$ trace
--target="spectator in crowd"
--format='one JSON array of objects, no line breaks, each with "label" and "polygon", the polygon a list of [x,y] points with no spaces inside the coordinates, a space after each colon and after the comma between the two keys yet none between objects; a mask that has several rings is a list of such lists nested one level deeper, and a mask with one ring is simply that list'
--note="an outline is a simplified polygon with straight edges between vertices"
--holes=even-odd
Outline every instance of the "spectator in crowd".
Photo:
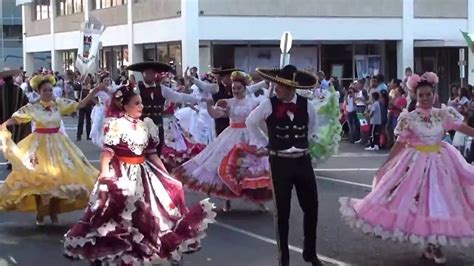
[{"label": "spectator in crowd", "polygon": [[199,79],[198,68],[194,66],[195,67],[190,68],[190,75],[198,79]]},{"label": "spectator in crowd", "polygon": [[380,93],[378,92],[373,92],[372,95],[373,102],[370,110],[369,117],[369,122],[371,129],[371,135],[369,140],[370,144],[371,145],[364,150],[372,151],[376,151],[379,150],[380,132],[381,132],[382,124],[382,117],[380,103]]},{"label": "spectator in crowd", "polygon": [[388,146],[389,148],[393,146],[395,142],[394,130],[397,124],[399,116],[408,103],[405,96],[405,92],[400,85],[401,81],[397,80],[400,81],[399,85],[393,91],[393,98],[390,100],[388,108],[389,108],[388,115],[387,133],[388,141]]},{"label": "spectator in crowd", "polygon": [[355,98],[355,94],[353,86],[352,86],[348,89],[344,102],[345,108],[349,129],[349,142],[354,143],[360,139],[360,128],[359,121],[357,116],[357,112]]},{"label": "spectator in crowd", "polygon": [[131,85],[128,85],[132,88],[135,88],[137,84],[136,78],[134,74],[131,74],[129,77],[129,84]]},{"label": "spectator in crowd", "polygon": [[468,111],[470,115],[474,117],[474,89],[472,85],[468,85],[468,89],[470,93],[471,99],[470,97],[470,101],[468,107]]},{"label": "spectator in crowd", "polygon": [[74,99],[76,99],[74,92],[75,91],[74,86],[75,79],[74,78],[74,72],[70,70],[67,70],[66,73],[66,78],[64,84],[64,86],[65,98],[73,100]]},{"label": "spectator in crowd", "polygon": [[[90,137],[89,137],[91,129],[91,114],[93,106],[93,103],[89,103],[87,106],[79,110],[79,117],[78,124],[76,141],[81,141],[83,133],[84,124],[84,120],[86,124],[86,134],[87,140],[90,140]],[[89,74],[82,85],[81,90],[79,97],[80,100],[83,100],[89,93],[94,87],[94,81],[92,75]]]},{"label": "spectator in crowd", "polygon": [[447,105],[452,107],[456,108],[457,103],[456,101],[458,100],[459,90],[458,86],[453,84],[453,85],[450,86],[450,97],[447,103]]},{"label": "spectator in crowd", "polygon": [[324,72],[322,71],[318,71],[316,75],[319,85],[320,83],[320,88],[322,91],[329,88],[330,85],[328,79],[327,81],[326,76]]},{"label": "spectator in crowd", "polygon": [[360,79],[355,82],[353,87],[355,95],[355,101],[358,114],[359,113],[364,113],[366,110],[367,102],[369,99],[369,95],[365,87],[366,80],[363,78],[361,79]]},{"label": "spectator in crowd", "polygon": [[[410,76],[413,75],[413,72],[411,68],[409,67],[408,66],[405,70],[405,76],[403,82],[403,86],[402,86],[405,90],[406,92],[408,88],[407,87],[407,81]],[[413,99],[415,99],[414,97]]]},{"label": "spectator in crowd", "polygon": [[385,83],[385,79],[384,75],[380,74],[378,74],[373,77],[373,83],[374,81],[373,87],[377,89],[375,90],[380,93],[380,92],[384,91],[388,91],[388,88],[386,84]]},{"label": "spectator in crowd", "polygon": [[398,92],[398,88],[401,88],[402,84],[401,85],[402,81],[399,79],[392,79],[389,84],[389,96],[390,100],[394,99],[395,98],[395,94]]}]

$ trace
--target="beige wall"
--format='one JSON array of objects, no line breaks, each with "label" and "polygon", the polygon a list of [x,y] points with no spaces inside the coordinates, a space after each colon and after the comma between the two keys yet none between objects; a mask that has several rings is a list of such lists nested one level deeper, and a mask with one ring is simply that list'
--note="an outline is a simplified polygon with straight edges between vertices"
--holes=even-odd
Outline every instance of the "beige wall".
[{"label": "beige wall", "polygon": [[467,2],[473,0],[414,0],[414,16],[423,18],[467,18],[467,11],[468,7]]},{"label": "beige wall", "polygon": [[108,26],[122,25],[127,24],[127,8],[126,4],[121,6],[111,7],[112,8],[99,9],[90,11],[90,16],[93,16],[97,18],[104,24]]},{"label": "beige wall", "polygon": [[84,22],[84,13],[76,13],[78,14],[74,14],[63,16],[59,16],[55,18],[54,24],[55,30],[54,28],[55,33],[58,32],[64,32],[80,30],[81,23]]},{"label": "beige wall", "polygon": [[402,0],[199,0],[199,8],[203,15],[216,16],[281,16],[304,17],[402,17]]},{"label": "beige wall", "polygon": [[181,0],[149,0],[139,3],[133,4],[133,22],[140,22],[154,20],[164,19],[178,17],[180,16],[181,6]]},{"label": "beige wall", "polygon": [[25,22],[24,20],[25,26],[26,36],[32,36],[37,35],[50,34],[50,19],[38,20],[39,21],[34,20],[33,5],[27,5],[25,9]]}]

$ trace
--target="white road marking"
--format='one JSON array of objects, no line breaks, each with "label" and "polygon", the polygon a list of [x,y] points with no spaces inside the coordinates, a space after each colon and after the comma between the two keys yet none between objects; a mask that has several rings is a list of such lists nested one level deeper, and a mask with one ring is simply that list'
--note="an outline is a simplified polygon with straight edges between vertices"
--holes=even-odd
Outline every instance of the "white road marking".
[{"label": "white road marking", "polygon": [[331,178],[319,176],[315,177],[318,179],[325,180],[333,182],[346,184],[358,186],[366,188],[372,188],[372,185],[361,183],[354,182],[338,179]]},{"label": "white road marking", "polygon": [[[219,226],[235,232],[240,233],[259,240],[275,245],[277,245],[277,244],[276,240],[247,231],[230,225],[224,223],[216,222],[215,224]],[[326,262],[331,263],[336,265],[345,266],[352,265],[345,262],[344,262],[328,257],[318,254],[318,257],[322,260]],[[300,248],[290,245],[289,244],[289,249],[298,253],[302,254],[303,250]]]},{"label": "white road marking", "polygon": [[371,153],[338,153],[340,154],[335,154],[330,157],[340,158],[355,157],[387,157],[388,155],[389,154]]},{"label": "white road marking", "polygon": [[356,171],[376,171],[380,168],[314,168],[314,171],[319,172],[339,172]]},{"label": "white road marking", "polygon": [[[97,159],[95,160],[87,160],[91,163],[96,163],[101,161]],[[6,165],[9,163],[5,162],[0,162],[0,165]]]}]

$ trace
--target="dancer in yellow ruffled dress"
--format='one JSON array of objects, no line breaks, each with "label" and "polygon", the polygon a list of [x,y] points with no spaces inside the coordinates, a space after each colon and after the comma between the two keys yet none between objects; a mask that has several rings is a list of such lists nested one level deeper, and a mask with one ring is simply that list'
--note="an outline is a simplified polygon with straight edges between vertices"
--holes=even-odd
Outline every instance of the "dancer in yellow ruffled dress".
[{"label": "dancer in yellow ruffled dress", "polygon": [[[37,212],[37,225],[43,224],[45,215],[50,215],[52,223],[58,223],[57,214],[85,208],[91,191],[98,175],[98,171],[89,163],[84,155],[72,141],[59,130],[61,124],[62,116],[70,114],[85,106],[93,97],[99,88],[94,89],[83,101],[77,102],[59,98],[53,99],[52,86],[55,82],[54,77],[37,75],[30,82],[31,86],[40,93],[41,99],[38,103],[25,105],[13,114],[11,118],[4,122],[0,127],[0,139],[5,157],[12,163],[13,171],[9,174],[4,183],[0,188],[0,211],[12,211]],[[37,125],[35,131],[16,145],[12,140],[7,127],[16,124],[26,123],[32,121]]]}]

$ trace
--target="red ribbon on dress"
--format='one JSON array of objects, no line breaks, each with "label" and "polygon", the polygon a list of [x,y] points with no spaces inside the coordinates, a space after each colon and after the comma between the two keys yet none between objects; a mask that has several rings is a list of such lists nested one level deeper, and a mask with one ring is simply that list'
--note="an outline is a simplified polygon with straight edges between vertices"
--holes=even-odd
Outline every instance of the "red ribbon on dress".
[{"label": "red ribbon on dress", "polygon": [[35,131],[36,133],[43,134],[54,134],[59,132],[60,128],[58,127],[56,128],[36,128]]},{"label": "red ribbon on dress", "polygon": [[288,115],[286,114],[289,112],[293,113],[295,116],[298,109],[297,105],[294,103],[287,103],[281,102],[277,105],[275,114],[277,118],[281,119]]}]

